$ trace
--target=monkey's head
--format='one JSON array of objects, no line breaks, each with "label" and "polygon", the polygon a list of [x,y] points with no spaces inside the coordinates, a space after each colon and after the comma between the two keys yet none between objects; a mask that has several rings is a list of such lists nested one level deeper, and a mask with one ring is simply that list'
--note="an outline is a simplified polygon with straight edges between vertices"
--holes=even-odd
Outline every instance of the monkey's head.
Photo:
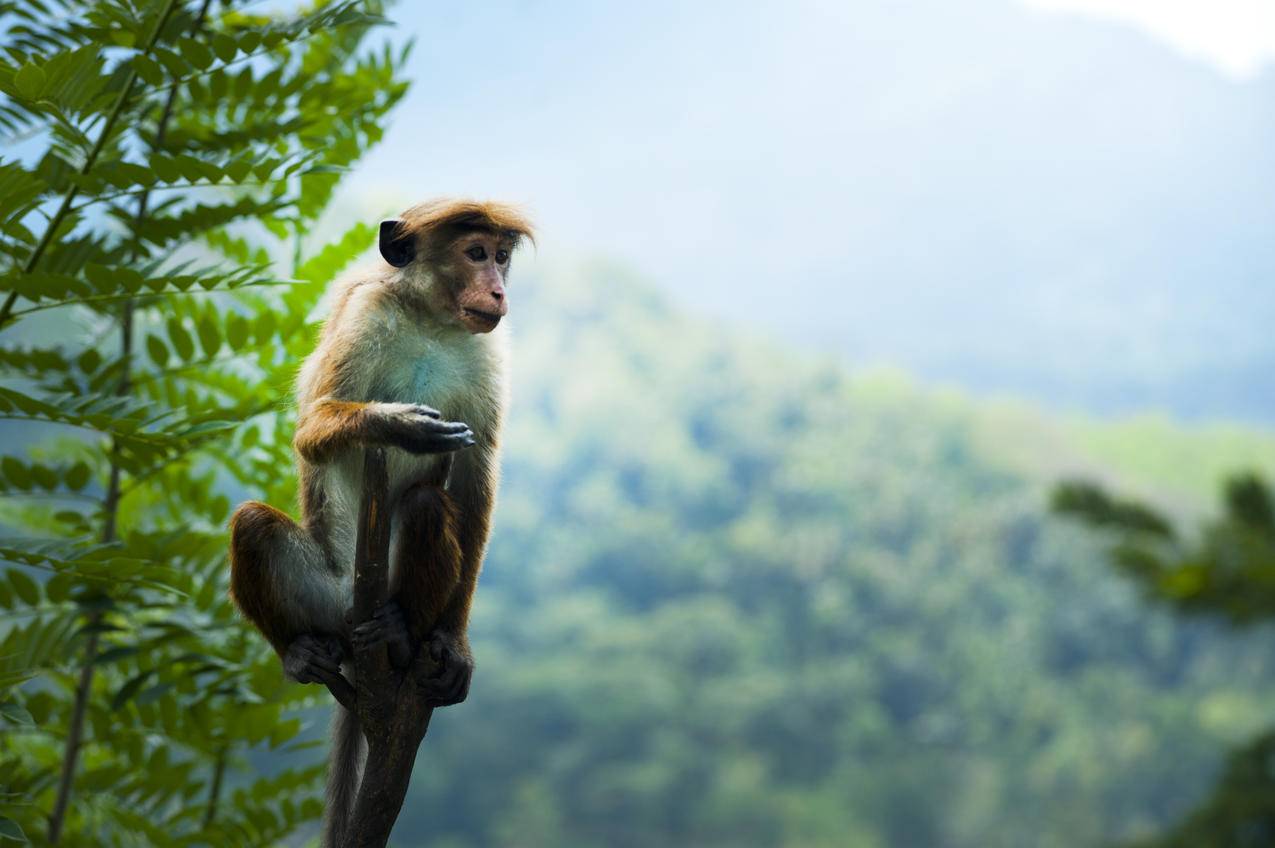
[{"label": "monkey's head", "polygon": [[491,332],[509,311],[505,289],[512,254],[523,238],[533,238],[531,225],[517,209],[500,203],[444,200],[422,204],[408,209],[398,218],[381,222],[379,244],[381,256],[392,266],[405,270],[405,278],[422,287],[430,311],[445,322],[458,324],[474,334]]}]

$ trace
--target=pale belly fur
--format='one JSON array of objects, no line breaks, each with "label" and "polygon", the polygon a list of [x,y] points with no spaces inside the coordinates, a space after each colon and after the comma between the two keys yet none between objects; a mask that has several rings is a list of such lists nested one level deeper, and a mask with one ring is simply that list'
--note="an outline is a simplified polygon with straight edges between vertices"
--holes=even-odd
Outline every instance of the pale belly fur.
[{"label": "pale belly fur", "polygon": [[[389,359],[403,364],[384,371],[370,394],[377,401],[425,404],[439,410],[444,420],[461,420],[477,429],[481,423],[474,419],[480,412],[465,400],[473,394],[471,387],[475,381],[488,376],[480,350],[466,349],[471,346],[443,345],[419,336],[398,345],[398,356]],[[362,489],[363,450],[357,449],[321,469],[328,498],[327,509],[330,542],[339,562],[344,564],[339,576],[343,589],[352,593],[352,567],[356,538],[356,529]],[[418,481],[432,477],[445,457],[438,455],[414,455],[397,448],[388,448],[387,465],[390,487],[390,503],[395,504],[406,489]],[[391,564],[395,562],[400,539],[392,522],[391,529]],[[393,587],[396,576],[391,568],[390,580]]]}]

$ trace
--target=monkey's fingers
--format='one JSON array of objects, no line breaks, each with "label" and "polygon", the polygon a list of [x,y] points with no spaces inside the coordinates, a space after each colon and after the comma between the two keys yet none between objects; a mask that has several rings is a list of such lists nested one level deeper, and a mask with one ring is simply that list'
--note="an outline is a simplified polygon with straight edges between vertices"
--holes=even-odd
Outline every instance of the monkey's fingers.
[{"label": "monkey's fingers", "polygon": [[456,432],[444,432],[438,433],[426,431],[406,434],[396,443],[401,447],[413,453],[449,453],[473,446],[476,442],[471,431],[466,429]]},{"label": "monkey's fingers", "polygon": [[398,602],[392,598],[386,600],[376,607],[373,613],[373,618],[392,624],[399,623],[405,623],[405,618],[402,608]]},{"label": "monkey's fingers", "polygon": [[453,705],[463,702],[467,697],[472,678],[473,668],[472,664],[455,662],[447,666],[436,676],[427,679],[422,685],[422,696],[428,705],[435,708]]},{"label": "monkey's fingers", "polygon": [[390,631],[406,628],[406,621],[400,606],[395,600],[390,599],[383,602],[374,609],[371,616],[366,620],[353,628],[354,633],[368,633]]},{"label": "monkey's fingers", "polygon": [[422,418],[415,421],[413,425],[424,431],[442,435],[447,435],[471,432],[468,424],[457,421],[445,421],[433,418]]},{"label": "monkey's fingers", "polygon": [[325,653],[310,651],[306,659],[312,674],[340,674],[340,660]]},{"label": "monkey's fingers", "polygon": [[329,636],[320,641],[320,652],[339,668],[340,664],[346,657],[346,650],[340,639],[334,636]]},{"label": "monkey's fingers", "polygon": [[356,626],[351,632],[352,640],[358,650],[366,650],[378,644],[384,640],[385,632],[384,623],[378,619],[372,618]]},{"label": "monkey's fingers", "polygon": [[423,404],[413,404],[411,407],[413,413],[435,419],[441,419],[441,414],[438,410]]},{"label": "monkey's fingers", "polygon": [[325,642],[310,634],[305,634],[292,642],[283,659],[284,670],[287,675],[301,683],[315,682],[318,674],[324,671],[339,671],[340,656],[329,655]]},{"label": "monkey's fingers", "polygon": [[421,683],[422,696],[431,707],[449,706],[464,701],[468,694],[474,669],[473,659],[468,653],[459,648],[454,637],[442,630],[433,632],[427,644],[429,655],[438,665],[434,673]]}]

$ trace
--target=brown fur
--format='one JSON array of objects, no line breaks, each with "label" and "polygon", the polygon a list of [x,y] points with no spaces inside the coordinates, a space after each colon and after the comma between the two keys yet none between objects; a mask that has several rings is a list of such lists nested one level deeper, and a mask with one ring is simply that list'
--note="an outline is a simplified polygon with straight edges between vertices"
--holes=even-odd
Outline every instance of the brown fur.
[{"label": "brown fur", "polygon": [[451,493],[463,518],[457,526],[456,536],[462,555],[458,585],[441,615],[440,628],[460,635],[463,640],[467,631],[472,600],[489,536],[499,471],[495,466],[499,446],[497,437],[492,434],[489,448],[481,453],[475,452],[465,459],[489,466],[476,473],[457,479],[451,489]]},{"label": "brown fur", "polygon": [[339,454],[359,444],[390,444],[395,431],[395,419],[377,414],[373,404],[360,402],[325,399],[316,403],[299,423],[293,441],[294,451],[309,464],[316,465],[323,464]]},{"label": "brown fur", "polygon": [[275,584],[269,579],[270,553],[278,548],[281,536],[299,530],[288,516],[267,504],[253,501],[241,505],[233,515],[230,526],[232,542],[230,591],[232,599],[246,617],[253,622],[281,657],[289,644],[299,635],[276,612],[279,604]]},{"label": "brown fur", "polygon": [[508,237],[516,247],[521,238],[526,237],[534,243],[534,234],[531,222],[515,207],[504,203],[446,199],[440,199],[412,206],[399,216],[400,225],[396,234],[400,237],[411,236],[425,247],[429,259],[436,260],[439,247],[451,240],[458,230],[477,229]]},{"label": "brown fur", "polygon": [[423,642],[435,628],[443,625],[442,614],[460,586],[462,569],[462,551],[457,537],[458,513],[452,498],[440,487],[424,485],[410,488],[399,501],[397,520],[404,539],[397,552],[394,570],[399,576],[395,594],[407,616],[409,629],[414,640]]}]

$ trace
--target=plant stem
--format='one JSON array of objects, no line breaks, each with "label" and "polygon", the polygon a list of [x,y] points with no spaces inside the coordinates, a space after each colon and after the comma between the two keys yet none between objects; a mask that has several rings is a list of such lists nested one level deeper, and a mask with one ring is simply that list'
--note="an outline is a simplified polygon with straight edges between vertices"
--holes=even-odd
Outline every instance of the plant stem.
[{"label": "plant stem", "polygon": [[[101,622],[101,612],[96,612],[89,616],[89,626],[94,627],[85,646],[85,657],[77,686],[56,798],[49,820],[48,839],[52,846],[59,842],[64,824],[83,736],[85,715],[91,690],[99,644],[99,632],[94,626]],[[109,480],[104,502],[103,543],[116,541],[121,485],[120,445],[118,439],[112,439]],[[130,386],[130,367],[134,335],[134,304],[129,300],[123,304],[121,319],[121,375],[117,394],[126,395]],[[81,173],[88,173],[102,149],[131,92],[136,74],[130,71],[118,100]],[[32,271],[75,196],[77,188],[73,185],[65,197],[61,208],[27,263],[26,273]],[[179,87],[175,82],[170,88],[157,128],[153,150],[162,145]],[[145,49],[147,53],[154,46],[177,5],[177,0],[169,0]],[[139,225],[145,219],[150,191],[145,189],[139,196],[135,225]],[[7,299],[0,314],[0,329],[7,321],[17,295],[14,291]],[[195,24],[197,30],[201,25],[211,0],[205,0]]]},{"label": "plant stem", "polygon": [[218,751],[215,762],[212,782],[209,792],[208,802],[202,824],[203,829],[207,829],[213,822],[219,801],[227,758],[227,748],[223,746]]}]

